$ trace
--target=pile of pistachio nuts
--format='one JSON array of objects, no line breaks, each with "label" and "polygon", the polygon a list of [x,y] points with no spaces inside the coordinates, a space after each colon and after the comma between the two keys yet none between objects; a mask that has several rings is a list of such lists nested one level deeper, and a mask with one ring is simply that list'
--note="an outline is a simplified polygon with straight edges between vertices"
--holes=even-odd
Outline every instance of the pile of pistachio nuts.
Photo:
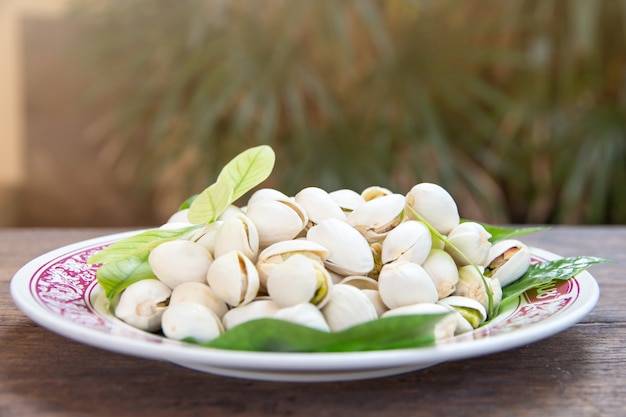
[{"label": "pile of pistachio nuts", "polygon": [[[193,338],[200,342],[209,341],[241,323],[260,318],[271,318],[289,321],[327,332],[337,332],[355,325],[391,315],[449,313],[436,327],[436,337],[440,339],[471,331],[486,320],[489,303],[497,305],[501,299],[502,287],[522,276],[530,264],[530,250],[518,240],[505,240],[490,244],[490,235],[481,224],[469,221],[461,222],[455,201],[443,187],[431,183],[419,183],[404,196],[381,187],[369,187],[360,193],[346,189],[328,192],[316,187],[305,188],[292,197],[273,189],[261,189],[252,194],[244,207],[231,206],[214,222],[201,227],[182,238],[160,244],[150,252],[149,263],[156,278],[136,282],[124,290],[114,310],[116,316],[134,327],[151,332],[162,331],[166,337],[179,340]],[[161,228],[181,228],[190,225],[185,209],[173,215]]]}]

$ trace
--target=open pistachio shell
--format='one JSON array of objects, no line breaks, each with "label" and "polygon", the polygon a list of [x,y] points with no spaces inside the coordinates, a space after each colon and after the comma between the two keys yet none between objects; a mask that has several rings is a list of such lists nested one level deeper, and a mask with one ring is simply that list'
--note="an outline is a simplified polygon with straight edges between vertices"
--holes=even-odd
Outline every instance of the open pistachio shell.
[{"label": "open pistachio shell", "polygon": [[464,222],[453,228],[447,238],[450,245],[445,248],[452,256],[460,267],[471,263],[455,249],[457,249],[474,263],[481,266],[486,266],[491,244],[488,240],[491,236],[482,225],[474,222]]},{"label": "open pistachio shell", "polygon": [[234,307],[251,302],[256,296],[259,290],[259,280],[258,273],[252,262],[239,251],[234,250],[215,259],[208,270],[206,276],[206,280],[216,295],[229,305]]},{"label": "open pistachio shell", "polygon": [[212,340],[224,332],[224,328],[219,318],[208,307],[192,302],[182,302],[169,307],[164,313],[162,317],[161,325],[164,335],[169,338],[177,340],[182,340],[186,338],[192,338],[202,343]]},{"label": "open pistachio shell", "polygon": [[345,213],[349,213],[359,206],[365,203],[365,199],[358,193],[352,190],[348,189],[341,189],[330,192],[329,195],[339,206]]},{"label": "open pistachio shell", "polygon": [[422,264],[428,256],[432,246],[432,238],[429,230],[422,222],[414,220],[409,220],[400,224],[390,231],[382,243],[381,262],[385,264],[400,259],[410,261],[418,264]]},{"label": "open pistachio shell", "polygon": [[332,285],[332,281],[330,276],[321,263],[303,255],[295,254],[287,259],[282,263],[276,266],[269,274],[266,285],[269,296],[281,307],[287,307],[303,303],[311,303],[319,306],[323,306],[329,298]]},{"label": "open pistachio shell", "polygon": [[476,328],[487,319],[487,312],[484,306],[476,300],[467,297],[459,296],[450,296],[441,299],[437,302],[438,304],[450,307],[454,312],[458,314],[457,318],[458,322],[456,334],[466,333]]},{"label": "open pistachio shell", "polygon": [[365,238],[356,230],[344,222],[332,218],[323,221],[308,230],[307,235],[307,240],[314,242],[328,249],[328,255],[324,262],[327,268],[343,275],[366,275],[374,268],[374,261],[371,250]]},{"label": "open pistachio shell", "polygon": [[321,310],[332,332],[341,331],[358,324],[377,319],[378,316],[374,307],[368,297],[362,293],[362,291],[350,285],[338,284],[333,287],[330,299],[326,305]]},{"label": "open pistachio shell", "polygon": [[187,282],[179,285],[173,290],[170,298],[169,305],[171,306],[179,303],[188,302],[196,303],[207,307],[221,319],[228,310],[226,303],[218,297],[206,283],[192,282]]},{"label": "open pistachio shell", "polygon": [[194,281],[195,282],[205,282],[207,271],[212,262],[212,257],[206,249],[197,243],[187,240],[173,240],[161,244],[154,248],[150,253],[148,259],[150,267],[157,278],[173,289],[178,285],[184,282]]},{"label": "open pistachio shell", "polygon": [[270,299],[256,299],[249,303],[230,310],[223,317],[222,322],[226,330],[228,330],[240,324],[253,320],[263,318],[271,318],[280,308],[276,302]]},{"label": "open pistachio shell", "polygon": [[305,227],[308,223],[308,217],[304,209],[294,201],[288,199],[286,200],[261,200],[248,205],[246,211],[246,215],[254,224],[258,232],[259,240],[259,247],[264,248],[278,242],[295,238]]},{"label": "open pistachio shell", "polygon": [[389,194],[368,201],[354,210],[348,215],[347,222],[358,231],[371,243],[383,240],[388,233],[404,220],[404,210],[406,202],[404,196],[397,194]]},{"label": "open pistachio shell", "polygon": [[255,225],[248,217],[239,213],[225,221],[217,231],[215,236],[214,247],[214,255],[216,258],[232,250],[238,250],[254,262],[258,256],[259,246],[259,235]]},{"label": "open pistachio shell", "polygon": [[437,290],[434,283],[426,272],[420,265],[407,261],[398,261],[384,265],[378,278],[380,296],[387,307],[391,309],[403,306],[420,303],[433,303],[437,301],[438,297]]},{"label": "open pistachio shell", "polygon": [[[417,315],[434,314],[449,313],[449,309],[443,306],[433,303],[419,303],[398,307],[390,310],[382,314],[381,318],[405,315]],[[436,341],[444,340],[454,336],[457,326],[457,321],[455,317],[451,315],[446,315],[435,326],[434,332],[435,340]]]},{"label": "open pistachio shell", "polygon": [[459,280],[459,275],[456,263],[452,257],[446,251],[439,249],[432,249],[422,266],[428,274],[436,286],[439,298],[447,297],[453,293]]},{"label": "open pistachio shell", "polygon": [[[420,183],[413,187],[406,196],[407,204],[435,229],[441,234],[446,235],[461,221],[456,203],[450,194],[442,187],[436,184],[428,183]],[[410,209],[408,217],[412,216]]]},{"label": "open pistachio shell", "polygon": [[[459,280],[453,295],[464,296],[475,300],[482,304],[485,309],[488,309],[488,297],[483,280],[477,270],[472,265],[468,265],[459,268]],[[486,277],[485,279],[492,293],[494,306],[498,306],[502,298],[502,289],[499,281]]]},{"label": "open pistachio shell", "polygon": [[321,311],[315,306],[309,303],[302,303],[287,307],[282,308],[275,313],[273,317],[274,318],[291,322],[322,331],[329,332],[330,329]]},{"label": "open pistachio shell", "polygon": [[114,311],[115,316],[127,323],[137,328],[148,331],[156,331],[160,329],[161,322],[161,318],[167,307],[171,293],[171,289],[166,285],[160,281],[153,279],[146,279],[132,284],[123,291]]},{"label": "open pistachio shell", "polygon": [[517,240],[510,239],[496,242],[491,248],[489,254],[487,262],[488,264],[484,274],[499,281],[502,287],[510,284],[522,276],[527,270],[530,265],[530,250],[526,245]]},{"label": "open pistachio shell", "polygon": [[315,242],[303,239],[297,239],[295,240],[289,240],[278,242],[262,250],[258,257],[256,265],[262,287],[266,287],[268,277],[272,270],[291,256],[296,254],[300,254],[322,263],[327,257],[329,253],[327,248]]},{"label": "open pistachio shell", "polygon": [[333,200],[325,190],[315,187],[308,187],[303,189],[295,195],[295,201],[303,207],[307,214],[309,220],[308,227],[310,227],[321,222],[329,218],[334,218],[338,220],[345,221],[346,219],[346,215],[339,205]]}]

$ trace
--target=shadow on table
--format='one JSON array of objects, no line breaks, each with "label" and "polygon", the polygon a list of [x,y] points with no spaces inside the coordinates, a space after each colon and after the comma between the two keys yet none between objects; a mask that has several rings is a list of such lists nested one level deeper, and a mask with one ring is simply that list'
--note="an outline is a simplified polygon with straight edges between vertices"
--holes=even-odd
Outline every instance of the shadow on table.
[{"label": "shadow on table", "polygon": [[258,415],[354,415],[355,409],[362,415],[424,415],[493,415],[494,410],[506,410],[509,416],[517,411],[530,411],[538,404],[543,404],[537,415],[548,415],[551,408],[563,407],[566,398],[575,395],[578,381],[585,377],[582,362],[593,343],[580,328],[576,327],[542,342],[503,353],[445,364],[403,375],[370,380],[332,383],[278,383],[243,380],[200,373],[166,363],[135,358],[108,352],[73,342],[37,326],[25,326],[4,331],[5,342],[19,339],[24,350],[3,352],[0,364],[0,378],[6,391],[0,393],[0,415],[7,417],[30,414],[49,415],[129,416]]}]

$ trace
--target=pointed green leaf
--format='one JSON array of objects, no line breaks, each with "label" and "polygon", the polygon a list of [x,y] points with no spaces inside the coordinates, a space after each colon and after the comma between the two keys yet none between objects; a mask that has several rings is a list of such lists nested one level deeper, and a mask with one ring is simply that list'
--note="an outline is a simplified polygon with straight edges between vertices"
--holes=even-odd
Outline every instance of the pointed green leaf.
[{"label": "pointed green leaf", "polygon": [[149,265],[148,260],[149,251],[143,252],[101,265],[98,269],[96,275],[98,282],[104,289],[108,300],[112,299],[129,286],[134,283],[146,279],[155,279],[154,274]]},{"label": "pointed green leaf", "polygon": [[273,169],[275,161],[275,154],[271,147],[267,145],[261,145],[246,150],[235,157],[222,169],[218,177],[218,182],[223,181],[231,184],[233,191],[232,200],[229,204],[233,202],[268,178]]},{"label": "pointed green leaf", "polygon": [[212,341],[202,344],[208,347],[233,350],[285,352],[337,352],[360,351],[406,348],[430,345],[434,342],[434,327],[445,314],[425,314],[382,318],[364,323],[339,332],[325,332],[289,322],[275,319],[261,319],[250,321],[234,327]]},{"label": "pointed green leaf", "polygon": [[519,228],[511,227],[502,227],[488,224],[484,223],[480,223],[491,236],[492,237],[488,240],[492,243],[494,243],[501,240],[510,239],[520,236],[532,233],[548,230],[550,227],[523,227]]},{"label": "pointed green leaf", "polygon": [[189,233],[200,226],[192,226],[184,228],[168,230],[162,229],[150,230],[124,239],[112,244],[93,255],[88,259],[88,263],[92,264],[113,262],[121,259],[141,253],[148,252],[155,247],[164,242],[179,238]]},{"label": "pointed green leaf", "polygon": [[190,207],[188,214],[189,221],[196,224],[207,224],[215,221],[219,216],[233,201],[233,189],[230,183],[219,180],[207,188],[195,198]]},{"label": "pointed green leaf", "polygon": [[552,281],[557,280],[566,280],[575,276],[595,264],[605,263],[613,261],[607,259],[594,257],[582,256],[578,257],[572,257],[543,262],[531,265],[523,276],[509,285],[503,288],[501,306],[512,300],[516,299],[525,292],[531,289],[547,284]]}]

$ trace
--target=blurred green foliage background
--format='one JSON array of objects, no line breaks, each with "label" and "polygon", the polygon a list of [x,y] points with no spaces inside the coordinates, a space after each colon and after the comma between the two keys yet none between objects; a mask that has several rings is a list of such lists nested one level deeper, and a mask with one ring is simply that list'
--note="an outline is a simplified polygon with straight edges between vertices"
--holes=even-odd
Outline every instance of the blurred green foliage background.
[{"label": "blurred green foliage background", "polygon": [[464,217],[496,223],[626,223],[626,1],[556,0],[446,0],[330,1],[278,0],[150,1],[130,0],[81,4],[73,14],[82,23],[87,60],[99,70],[100,77],[90,94],[95,104],[107,103],[94,132],[101,154],[157,200],[179,202],[210,184],[223,164],[245,148],[262,143],[271,145],[277,153],[277,165],[268,185],[291,194],[306,186],[361,189],[376,184],[404,194],[415,182],[437,182],[452,192]]}]

